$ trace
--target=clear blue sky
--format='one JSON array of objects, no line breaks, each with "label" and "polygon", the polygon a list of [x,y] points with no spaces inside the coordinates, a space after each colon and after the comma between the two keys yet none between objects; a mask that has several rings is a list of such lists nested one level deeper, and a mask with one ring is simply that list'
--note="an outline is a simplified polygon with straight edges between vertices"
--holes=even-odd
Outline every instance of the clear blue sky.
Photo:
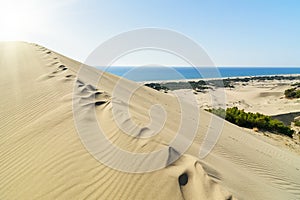
[{"label": "clear blue sky", "polygon": [[217,65],[230,66],[300,66],[300,0],[196,0],[192,1],[172,0],[105,0],[76,0],[46,1],[30,0],[26,1],[10,0],[0,0],[0,22],[2,30],[0,32],[0,40],[23,40],[38,43],[80,61],[84,61],[91,51],[107,39],[122,32],[144,27],[155,27],[172,29],[182,33],[193,39],[202,46]]}]

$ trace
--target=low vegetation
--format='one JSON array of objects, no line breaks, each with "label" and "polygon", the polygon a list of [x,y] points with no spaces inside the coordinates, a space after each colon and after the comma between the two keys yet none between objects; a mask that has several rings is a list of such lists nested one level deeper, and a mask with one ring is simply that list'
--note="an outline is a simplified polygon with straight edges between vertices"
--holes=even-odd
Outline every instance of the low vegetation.
[{"label": "low vegetation", "polygon": [[164,91],[171,90],[188,89],[192,89],[196,91],[197,92],[203,92],[207,89],[209,89],[213,87],[211,86],[218,87],[225,87],[232,88],[234,87],[232,83],[232,81],[225,79],[227,80],[213,80],[205,81],[201,80],[197,81],[179,82],[175,82],[159,83],[148,83],[144,85],[147,86],[159,91],[164,90]]},{"label": "low vegetation", "polygon": [[290,86],[293,86],[300,87],[300,83],[295,83]]},{"label": "low vegetation", "polygon": [[244,110],[240,110],[236,107],[232,107],[234,108],[227,108],[226,110],[221,108],[215,109],[209,109],[208,111],[221,117],[230,122],[242,127],[251,128],[257,128],[264,131],[269,131],[275,133],[279,133],[292,137],[294,132],[290,127],[284,125],[284,123],[276,119],[273,119],[269,116],[268,116],[258,113],[245,112]]},{"label": "low vegetation", "polygon": [[296,98],[300,98],[300,89],[297,87],[296,87],[289,89],[285,90],[285,91],[284,93],[286,98],[291,98],[289,99]]},{"label": "low vegetation", "polygon": [[162,84],[156,83],[148,83],[150,84],[146,84],[144,85],[159,91],[164,90],[165,92],[170,89],[166,87],[161,85]]},{"label": "low vegetation", "polygon": [[299,126],[300,128],[300,121],[294,121],[294,125],[297,126]]},{"label": "low vegetation", "polygon": [[[234,88],[234,84],[232,83],[239,83],[237,82],[246,83],[253,81],[257,81],[276,80],[300,80],[300,76],[255,76],[253,77],[249,77],[218,79],[214,79],[203,81],[205,80],[183,82],[185,81],[179,82],[155,83],[151,83],[145,84],[147,86],[160,91],[162,90],[166,92],[168,90],[188,89],[192,89],[196,91],[197,92],[205,92],[206,89],[209,89],[213,87],[217,87]],[[296,87],[300,87],[300,83],[297,83],[292,86]]]}]

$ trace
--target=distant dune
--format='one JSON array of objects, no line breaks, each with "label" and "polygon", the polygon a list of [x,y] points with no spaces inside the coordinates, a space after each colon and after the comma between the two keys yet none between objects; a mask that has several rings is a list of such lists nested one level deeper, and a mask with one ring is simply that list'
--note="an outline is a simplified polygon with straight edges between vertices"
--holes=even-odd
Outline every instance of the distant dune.
[{"label": "distant dune", "polygon": [[[105,137],[115,145],[129,152],[148,153],[164,148],[169,149],[167,159],[160,162],[168,164],[179,150],[168,146],[180,128],[181,108],[175,96],[162,93],[110,74],[104,73],[98,84],[92,84],[93,75],[102,72],[90,67],[86,68],[88,76],[78,79],[78,73],[82,64],[39,45],[22,42],[1,42],[0,47],[0,155],[0,199],[149,199],[218,199],[234,199],[265,200],[300,199],[300,156],[263,141],[241,128],[225,122],[220,137],[212,151],[204,159],[198,160],[199,149],[204,141],[209,144],[211,138],[205,136],[208,131],[217,129],[216,124],[211,124],[212,115],[200,109],[199,127],[193,143],[181,157],[169,166],[148,173],[130,173],[111,168],[95,159],[84,146],[84,142],[91,142],[97,149],[97,138],[90,137],[90,141],[84,141],[78,132],[81,128],[88,133],[95,131],[93,127],[93,118],[97,119],[97,123],[105,133]],[[107,163],[112,159],[119,159],[120,168],[133,169],[125,162],[128,157],[118,157],[109,148],[105,155]],[[162,121],[162,115],[168,117],[157,135],[151,135],[158,126],[155,121]],[[165,114],[149,113],[153,105],[159,105],[164,108]],[[134,128],[124,113],[125,109],[129,109],[131,119],[142,128]],[[126,101],[126,92],[137,87],[130,99]],[[187,118],[187,127],[193,127],[193,118]],[[135,135],[126,135],[120,126],[131,131]],[[120,87],[117,94],[113,94],[116,84]],[[115,115],[121,119],[120,124],[115,123]],[[118,103],[117,110],[112,105],[112,100]],[[270,95],[278,96],[280,94],[276,91]],[[270,94],[261,93],[262,97]],[[150,165],[160,164],[156,163],[146,163]],[[186,142],[183,136],[182,143]]]}]

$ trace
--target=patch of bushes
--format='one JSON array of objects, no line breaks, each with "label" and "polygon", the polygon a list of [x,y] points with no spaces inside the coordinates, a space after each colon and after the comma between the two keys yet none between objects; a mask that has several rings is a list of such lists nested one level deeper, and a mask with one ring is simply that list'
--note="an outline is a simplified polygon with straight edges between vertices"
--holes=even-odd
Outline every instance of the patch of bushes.
[{"label": "patch of bushes", "polygon": [[201,80],[198,81],[178,82],[157,83],[149,83],[144,85],[147,86],[159,91],[162,90],[166,91],[169,90],[189,89],[192,89],[198,92],[202,92],[206,89],[209,89],[209,87],[207,86],[205,81]]},{"label": "patch of bushes", "polygon": [[294,121],[295,126],[299,126],[300,128],[300,121]]},{"label": "patch of bushes", "polygon": [[162,84],[156,83],[148,83],[150,84],[145,84],[145,86],[147,86],[156,90],[160,91],[161,90],[167,91],[170,89],[166,87],[161,85]]},{"label": "patch of bushes", "polygon": [[194,90],[198,92],[200,92],[206,89],[208,89],[207,85],[206,87],[206,82],[202,80],[197,81],[199,82],[193,81],[188,81],[188,82],[192,88]]},{"label": "patch of bushes", "polygon": [[300,89],[297,89],[297,87],[296,87],[289,89],[285,90],[285,91],[284,93],[286,98],[300,98]]},{"label": "patch of bushes", "polygon": [[226,110],[221,108],[215,109],[209,109],[208,111],[221,117],[230,122],[242,127],[250,128],[254,128],[255,127],[262,130],[277,133],[279,133],[292,137],[294,132],[290,127],[284,125],[284,123],[276,119],[273,119],[269,116],[268,116],[258,113],[245,112],[244,110],[240,110],[236,107],[231,107],[233,108],[227,108]]},{"label": "patch of bushes", "polygon": [[300,83],[295,83],[290,86],[293,86],[300,87]]},{"label": "patch of bushes", "polygon": [[[164,90],[165,92],[169,90],[189,89],[193,89],[197,92],[205,92],[206,89],[212,89],[212,87],[223,88],[221,87],[228,88],[234,88],[234,83],[239,82],[243,83],[247,83],[251,81],[255,81],[276,80],[300,80],[300,76],[256,76],[252,77],[234,78],[218,79],[214,79],[203,81],[205,80],[182,82],[178,82],[156,83],[149,83],[144,85],[147,86],[159,91]],[[298,97],[293,97],[293,95],[295,96],[294,92],[296,92],[296,94],[300,95],[300,91],[296,90],[298,91],[288,91],[287,94],[292,96],[287,98],[300,98]],[[292,85],[296,88],[295,89],[300,87],[300,83],[296,83]],[[293,90],[294,88],[290,89]]]}]

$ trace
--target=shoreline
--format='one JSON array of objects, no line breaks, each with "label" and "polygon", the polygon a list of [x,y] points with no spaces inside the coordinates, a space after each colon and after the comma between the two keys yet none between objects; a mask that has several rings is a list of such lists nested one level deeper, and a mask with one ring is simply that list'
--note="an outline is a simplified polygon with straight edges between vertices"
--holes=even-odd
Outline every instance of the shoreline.
[{"label": "shoreline", "polygon": [[299,77],[300,79],[300,74],[278,74],[276,75],[265,75],[247,76],[243,76],[225,77],[210,78],[206,78],[188,79],[163,80],[143,81],[137,81],[135,82],[143,84],[156,83],[169,83],[174,82],[178,83],[182,82],[185,83],[191,81],[197,81],[204,80],[202,81],[220,80],[237,79],[244,79],[249,78],[262,77],[260,78],[267,77],[274,77],[278,76],[287,77]]},{"label": "shoreline", "polygon": [[[214,107],[211,100],[212,96],[218,95],[219,92],[225,92],[226,98],[226,107],[233,107],[235,106],[241,109],[244,109],[249,112],[259,112],[270,116],[274,115],[287,114],[293,112],[300,112],[300,99],[287,99],[284,94],[285,90],[292,88],[292,84],[300,82],[300,74],[288,74],[284,75],[266,75],[254,76],[232,77],[227,77],[208,79],[194,79],[158,81],[140,82],[140,83],[157,90],[162,90],[163,92],[183,89],[193,89],[196,97],[197,97],[200,108],[209,109]],[[219,85],[217,81],[221,81],[225,81]],[[189,84],[187,83],[192,81],[197,82]],[[218,101],[218,105],[223,103]],[[202,83],[197,81],[206,81]]]}]

